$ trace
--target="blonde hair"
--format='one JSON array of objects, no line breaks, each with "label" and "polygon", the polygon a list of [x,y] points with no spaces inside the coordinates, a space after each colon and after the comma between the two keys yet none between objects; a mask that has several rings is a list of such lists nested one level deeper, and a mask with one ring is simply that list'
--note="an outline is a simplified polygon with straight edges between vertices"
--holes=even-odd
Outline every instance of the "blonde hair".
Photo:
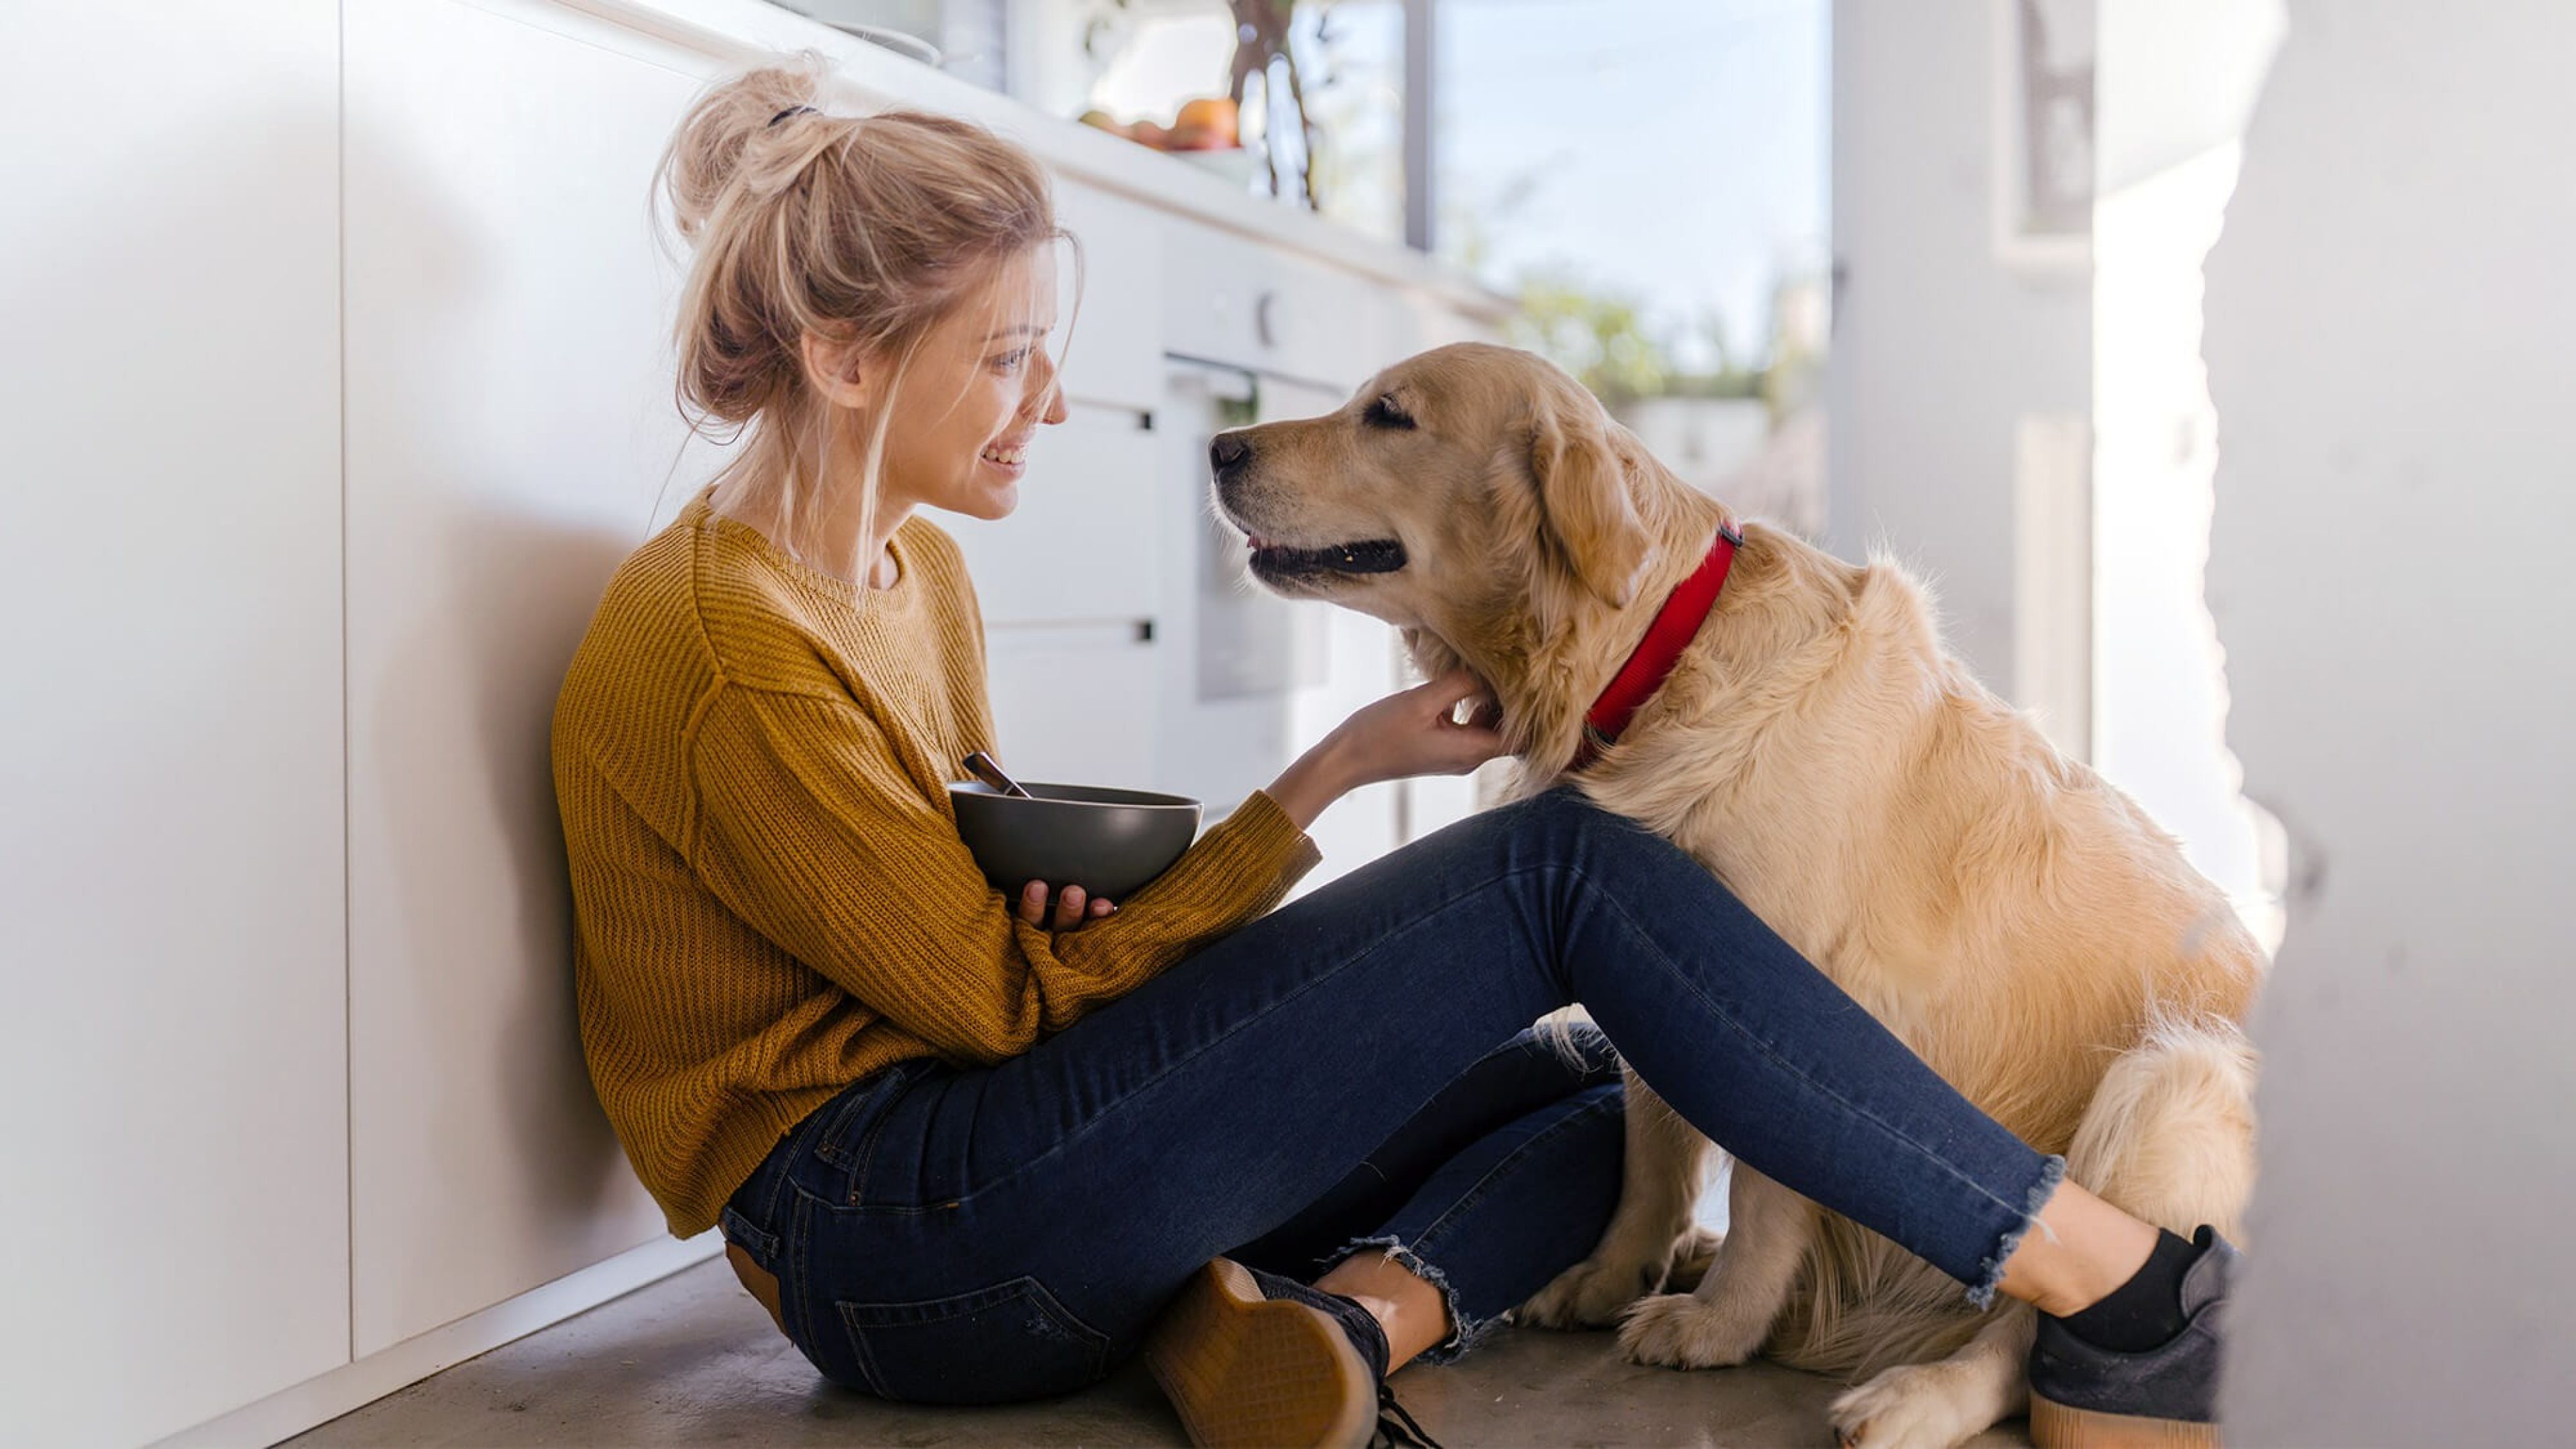
[{"label": "blonde hair", "polygon": [[[661,161],[656,184],[675,230],[695,251],[679,304],[677,400],[692,429],[706,436],[747,436],[745,448],[718,480],[725,512],[762,521],[772,540],[792,554],[834,485],[807,474],[809,459],[840,457],[841,408],[816,398],[805,379],[802,339],[812,334],[837,352],[890,367],[888,386],[876,390],[862,455],[859,551],[871,539],[892,399],[915,350],[935,326],[1014,258],[1069,236],[1057,225],[1046,175],[1029,152],[971,122],[909,110],[846,118],[818,110],[827,63],[810,53],[721,82],[698,100],[684,118]],[[817,560],[827,571],[865,581],[871,560]]]}]

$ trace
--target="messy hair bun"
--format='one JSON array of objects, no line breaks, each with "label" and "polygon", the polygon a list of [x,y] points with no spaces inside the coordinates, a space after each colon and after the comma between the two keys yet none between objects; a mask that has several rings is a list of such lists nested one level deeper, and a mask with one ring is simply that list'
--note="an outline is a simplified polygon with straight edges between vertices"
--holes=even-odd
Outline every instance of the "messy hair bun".
[{"label": "messy hair bun", "polygon": [[[701,97],[684,117],[662,160],[657,184],[672,227],[694,250],[677,320],[679,401],[694,426],[752,427],[754,449],[774,451],[807,409],[801,345],[807,334],[861,355],[898,359],[1001,264],[1060,237],[1045,174],[1030,153],[969,121],[908,110],[851,118],[824,111],[825,61],[809,53],[723,81]],[[792,454],[779,454],[742,473],[796,489]],[[797,510],[786,500],[771,500],[771,511],[784,519]]]},{"label": "messy hair bun", "polygon": [[[662,163],[661,186],[676,232],[693,244],[704,234],[725,193],[741,173],[755,137],[774,142],[780,125],[800,108],[817,106],[819,75],[808,67],[773,66],[755,70],[713,88],[695,104],[671,142]],[[790,175],[814,154],[811,144],[793,150],[773,143],[764,147],[766,168],[773,176]],[[779,189],[774,179],[768,190]]]}]

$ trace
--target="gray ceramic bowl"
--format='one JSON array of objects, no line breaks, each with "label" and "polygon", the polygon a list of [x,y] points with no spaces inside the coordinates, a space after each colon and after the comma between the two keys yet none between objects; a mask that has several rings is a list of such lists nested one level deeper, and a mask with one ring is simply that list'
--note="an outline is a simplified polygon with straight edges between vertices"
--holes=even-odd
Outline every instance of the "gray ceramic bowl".
[{"label": "gray ceramic bowl", "polygon": [[1022,781],[1035,799],[1006,796],[979,782],[952,783],[949,788],[960,835],[992,884],[1014,897],[1032,879],[1057,888],[1077,884],[1089,895],[1119,902],[1161,874],[1190,846],[1202,816],[1200,802],[1186,797],[1121,789]]}]

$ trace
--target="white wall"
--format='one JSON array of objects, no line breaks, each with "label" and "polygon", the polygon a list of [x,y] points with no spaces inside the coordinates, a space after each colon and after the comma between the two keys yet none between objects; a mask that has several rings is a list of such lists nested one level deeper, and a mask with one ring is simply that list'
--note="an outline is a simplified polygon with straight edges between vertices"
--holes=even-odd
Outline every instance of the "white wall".
[{"label": "white wall", "polygon": [[349,1323],[342,746],[338,252],[338,5],[328,0],[233,8],[121,3],[0,8],[0,340],[6,555],[0,578],[0,1091],[8,1126],[0,1137],[0,1441],[35,1445],[127,1444],[152,1439],[346,1361]]},{"label": "white wall", "polygon": [[2008,270],[1994,253],[1991,193],[1995,57],[1994,6],[1969,0],[1838,0],[1833,17],[1833,232],[1842,276],[1830,353],[1829,547],[1851,558],[1880,541],[1929,575],[1938,589],[1948,637],[1991,687],[2012,690],[2016,424],[2026,413],[2086,413],[2090,403],[2090,299],[2083,277],[2032,279]]},{"label": "white wall", "polygon": [[2264,1168],[2225,1404],[2234,1444],[2563,1444],[2576,1346],[2576,1259],[2568,1218],[2576,1197],[2576,956],[2565,903],[2576,786],[2570,719],[2576,700],[2576,590],[2563,556],[2576,531],[2576,436],[2568,429],[2576,298],[2565,258],[2576,224],[2565,139],[2576,132],[2576,11],[2544,2],[2426,7],[2417,0],[2293,0],[2288,37],[2249,131],[2239,190],[2210,261],[2205,346],[2220,432],[2210,589],[2235,695],[2229,734],[2254,797],[2282,816],[2292,847],[2289,935],[2260,1011]]}]

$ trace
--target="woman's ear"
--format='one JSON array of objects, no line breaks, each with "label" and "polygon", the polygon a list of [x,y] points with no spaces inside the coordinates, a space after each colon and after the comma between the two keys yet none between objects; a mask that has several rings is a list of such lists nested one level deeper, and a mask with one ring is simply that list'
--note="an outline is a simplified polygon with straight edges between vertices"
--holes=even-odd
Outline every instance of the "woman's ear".
[{"label": "woman's ear", "polygon": [[1627,471],[1611,439],[1609,421],[1588,393],[1573,398],[1542,398],[1535,419],[1528,463],[1539,494],[1544,528],[1574,574],[1591,593],[1617,608],[1632,603],[1651,542],[1631,500]]},{"label": "woman's ear", "polygon": [[800,348],[802,368],[808,389],[816,396],[843,408],[861,408],[868,402],[872,370],[866,367],[857,349],[828,341],[810,332],[803,335]]}]

